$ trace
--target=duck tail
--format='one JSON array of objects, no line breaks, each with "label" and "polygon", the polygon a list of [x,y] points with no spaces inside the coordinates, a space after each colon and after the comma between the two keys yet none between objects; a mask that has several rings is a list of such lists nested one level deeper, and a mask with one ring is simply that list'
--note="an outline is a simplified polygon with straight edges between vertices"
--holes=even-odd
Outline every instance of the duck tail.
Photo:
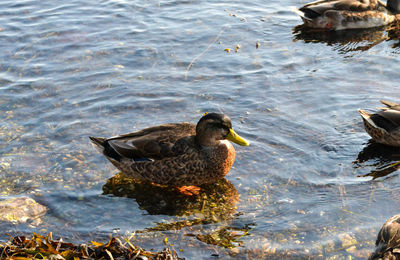
[{"label": "duck tail", "polygon": [[290,10],[299,15],[302,19],[307,21],[311,21],[313,19],[311,19],[305,16],[307,15],[301,10],[295,7],[291,7]]},{"label": "duck tail", "polygon": [[358,111],[361,115],[363,118],[363,119],[368,120],[370,119],[371,114],[363,110],[359,109],[358,110]]},{"label": "duck tail", "polygon": [[360,109],[358,109],[358,111],[361,115],[365,123],[366,123],[375,128],[380,128],[382,127],[378,127],[376,123],[375,123],[373,118],[370,118],[374,115],[372,114]]},{"label": "duck tail", "polygon": [[101,138],[89,136],[90,139],[95,146],[95,148],[101,152],[102,153],[104,152],[105,144],[105,138]]},{"label": "duck tail", "polygon": [[101,138],[89,136],[90,139],[95,146],[96,149],[101,153],[105,155],[108,159],[112,159],[116,161],[120,162],[121,158],[121,155],[120,155],[113,149],[105,138]]}]

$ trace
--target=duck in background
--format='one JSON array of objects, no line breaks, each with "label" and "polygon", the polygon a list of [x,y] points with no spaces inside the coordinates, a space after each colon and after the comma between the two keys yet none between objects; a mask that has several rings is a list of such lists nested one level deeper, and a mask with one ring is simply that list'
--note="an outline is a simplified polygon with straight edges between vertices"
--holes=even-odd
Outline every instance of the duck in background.
[{"label": "duck in background", "polygon": [[374,253],[370,256],[370,260],[395,260],[400,259],[400,214],[392,217],[387,220],[383,225],[378,234],[376,242],[376,249]]},{"label": "duck in background", "polygon": [[362,117],[364,125],[366,131],[372,138],[375,142],[387,145],[392,146],[400,147],[400,104],[392,102],[382,100],[380,102],[387,106],[382,108],[377,112],[372,114],[360,109],[358,110]]},{"label": "duck in background", "polygon": [[388,0],[386,6],[381,0],[322,0],[307,4],[300,8],[293,10],[300,16],[307,27],[329,30],[333,30],[356,29],[377,27],[389,24],[399,19],[400,19],[400,0]]}]

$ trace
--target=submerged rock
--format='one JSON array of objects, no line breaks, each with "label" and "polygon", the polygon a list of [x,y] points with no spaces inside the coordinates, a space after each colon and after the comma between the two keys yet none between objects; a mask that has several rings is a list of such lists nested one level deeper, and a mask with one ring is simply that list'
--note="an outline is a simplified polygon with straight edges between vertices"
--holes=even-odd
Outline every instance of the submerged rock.
[{"label": "submerged rock", "polygon": [[378,234],[376,242],[376,249],[374,253],[370,257],[371,260],[376,260],[380,259],[385,260],[393,260],[400,259],[400,214],[392,217],[387,220],[383,225],[381,229]]},{"label": "submerged rock", "polygon": [[21,197],[17,198],[7,199],[0,202],[0,221],[6,221],[16,223],[24,223],[28,221],[33,221],[35,225],[40,223],[40,216],[44,215],[48,209],[31,198],[27,197]]},{"label": "submerged rock", "polygon": [[342,246],[346,251],[350,253],[354,253],[356,249],[357,241],[354,237],[354,235],[347,233],[341,233],[343,234],[339,234],[338,236],[341,242]]}]

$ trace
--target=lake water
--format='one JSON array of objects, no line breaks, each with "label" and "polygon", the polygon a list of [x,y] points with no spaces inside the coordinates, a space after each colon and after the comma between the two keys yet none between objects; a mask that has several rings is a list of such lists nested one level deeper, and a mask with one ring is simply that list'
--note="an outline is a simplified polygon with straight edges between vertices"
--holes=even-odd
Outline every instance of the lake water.
[{"label": "lake water", "polygon": [[[357,108],[373,110],[380,106],[379,100],[400,101],[398,85],[400,42],[398,28],[381,28],[362,31],[314,33],[301,28],[302,21],[290,8],[306,4],[304,0],[260,1],[127,1],[121,0],[93,1],[83,0],[61,1],[16,1],[2,0],[0,5],[0,190],[2,199],[29,196],[50,209],[39,224],[27,223],[14,224],[0,222],[0,239],[7,240],[9,234],[53,232],[54,237],[62,236],[64,240],[78,243],[106,239],[110,233],[133,237],[133,242],[147,249],[162,249],[165,236],[181,256],[190,259],[238,258],[245,259],[307,257],[364,259],[373,249],[377,231],[387,218],[400,212],[400,178],[395,163],[400,157],[400,150],[373,145],[363,128]],[[199,199],[177,197],[171,192],[111,179],[118,171],[90,145],[88,135],[108,137],[163,123],[187,121],[196,123],[205,111],[223,112],[231,117],[235,130],[252,143],[249,147],[236,147],[237,157],[234,166],[224,180],[207,188]]]}]

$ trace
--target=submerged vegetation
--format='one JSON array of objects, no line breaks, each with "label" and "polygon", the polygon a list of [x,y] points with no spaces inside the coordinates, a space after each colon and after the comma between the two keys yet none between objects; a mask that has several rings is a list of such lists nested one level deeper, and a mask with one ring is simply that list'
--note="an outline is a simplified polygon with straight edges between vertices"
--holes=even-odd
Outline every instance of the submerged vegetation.
[{"label": "submerged vegetation", "polygon": [[167,238],[165,240],[166,247],[161,252],[153,252],[145,250],[132,244],[128,238],[118,238],[110,236],[110,240],[106,243],[91,241],[90,244],[83,244],[77,245],[68,242],[64,242],[62,238],[54,241],[50,232],[46,237],[33,232],[32,238],[28,238],[24,236],[17,236],[5,243],[0,243],[0,250],[1,252],[0,259],[16,259],[20,260],[37,259],[67,260],[84,259],[134,259],[143,260],[147,259],[162,260],[178,260],[180,259],[174,249],[170,248]]}]

